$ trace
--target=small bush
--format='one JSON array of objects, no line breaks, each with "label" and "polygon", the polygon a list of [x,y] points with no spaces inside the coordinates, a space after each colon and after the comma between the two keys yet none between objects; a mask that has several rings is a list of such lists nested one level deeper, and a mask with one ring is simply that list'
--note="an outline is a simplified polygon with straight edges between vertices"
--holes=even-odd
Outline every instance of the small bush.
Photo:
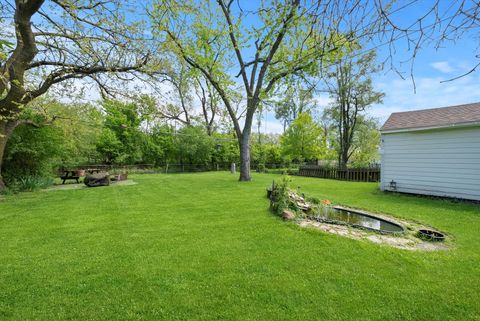
[{"label": "small bush", "polygon": [[285,175],[281,179],[279,183],[273,182],[272,187],[271,202],[272,210],[278,215],[282,215],[283,210],[290,207],[290,202],[288,194],[289,190],[289,185],[291,181],[289,177]]},{"label": "small bush", "polygon": [[294,213],[297,218],[304,218],[310,215],[314,215],[321,212],[330,211],[332,207],[331,201],[326,199],[319,199],[311,197],[306,197],[304,193],[300,194],[300,186],[296,189],[291,189],[289,186],[292,180],[285,174],[279,182],[280,183],[273,182],[272,186],[268,188],[270,200],[270,209],[277,215],[282,216],[284,210],[288,210]]},{"label": "small bush", "polygon": [[287,169],[286,172],[290,175],[297,175],[299,174],[299,170],[298,168],[295,168],[291,169]]}]

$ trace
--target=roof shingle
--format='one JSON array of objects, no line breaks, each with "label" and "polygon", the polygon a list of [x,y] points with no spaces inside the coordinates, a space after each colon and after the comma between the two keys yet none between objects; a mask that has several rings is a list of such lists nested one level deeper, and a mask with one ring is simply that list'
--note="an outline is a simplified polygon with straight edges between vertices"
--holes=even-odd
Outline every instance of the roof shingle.
[{"label": "roof shingle", "polygon": [[385,131],[405,129],[410,129],[436,127],[448,126],[460,124],[464,124],[480,122],[480,103],[475,103],[448,107],[402,112],[392,113],[381,129],[381,131]]}]

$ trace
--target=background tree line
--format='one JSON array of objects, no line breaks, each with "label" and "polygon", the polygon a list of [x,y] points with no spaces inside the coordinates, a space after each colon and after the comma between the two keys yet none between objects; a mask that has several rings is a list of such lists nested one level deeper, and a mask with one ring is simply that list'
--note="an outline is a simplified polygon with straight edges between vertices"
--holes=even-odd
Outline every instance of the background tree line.
[{"label": "background tree line", "polygon": [[[40,98],[29,106],[29,113],[23,117],[34,121],[41,126],[19,125],[12,135],[6,147],[2,171],[8,186],[20,179],[27,177],[53,177],[58,169],[97,164],[122,165],[151,164],[155,167],[164,167],[168,164],[187,165],[202,165],[214,168],[216,164],[222,164],[224,169],[231,163],[240,163],[240,153],[236,133],[227,125],[217,121],[214,125],[194,116],[188,124],[172,120],[158,112],[158,106],[152,97],[142,96],[134,100],[124,101],[105,99],[95,104],[87,103],[64,103],[52,98]],[[252,167],[259,170],[271,167],[288,167],[293,163],[314,162],[318,160],[337,160],[339,151],[337,130],[331,117],[325,126],[326,113],[317,119],[312,116],[314,110],[299,113],[282,134],[253,133],[251,147]],[[376,160],[379,135],[374,120],[365,121],[361,119],[353,144],[358,147],[352,158],[351,166],[365,166]]]}]

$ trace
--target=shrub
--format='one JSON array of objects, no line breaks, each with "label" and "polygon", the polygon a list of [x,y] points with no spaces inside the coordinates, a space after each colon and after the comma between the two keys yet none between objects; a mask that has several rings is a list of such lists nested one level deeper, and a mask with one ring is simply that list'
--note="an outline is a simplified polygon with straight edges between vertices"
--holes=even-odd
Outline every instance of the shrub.
[{"label": "shrub", "polygon": [[283,210],[290,207],[290,202],[288,193],[290,189],[289,190],[289,185],[291,181],[289,177],[285,175],[281,179],[279,183],[273,182],[271,187],[272,191],[270,199],[271,201],[271,207],[275,214],[282,216]]},{"label": "shrub", "polygon": [[262,173],[266,172],[266,169],[265,164],[261,163],[260,162],[257,166],[257,172]]},{"label": "shrub", "polygon": [[33,180],[41,180],[37,177],[45,177],[50,175],[62,157],[65,147],[61,130],[52,126],[47,126],[39,128],[32,127],[25,125],[21,125],[16,128],[7,144],[4,157],[4,161],[2,169],[2,174],[7,184],[11,186],[13,182],[18,184],[22,180],[29,184]]},{"label": "shrub", "polygon": [[285,209],[294,213],[297,218],[304,218],[310,215],[314,215],[323,212],[332,210],[332,202],[327,199],[321,199],[310,197],[306,197],[305,194],[299,192],[300,188],[299,186],[296,190],[289,187],[291,180],[287,175],[284,175],[279,183],[273,182],[272,186],[268,189],[270,197],[270,209],[277,215],[282,216]]}]

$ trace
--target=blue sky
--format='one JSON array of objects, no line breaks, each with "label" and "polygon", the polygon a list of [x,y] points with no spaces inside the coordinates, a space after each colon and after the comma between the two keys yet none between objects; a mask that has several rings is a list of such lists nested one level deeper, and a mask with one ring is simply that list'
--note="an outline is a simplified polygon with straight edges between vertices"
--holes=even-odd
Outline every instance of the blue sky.
[{"label": "blue sky", "polygon": [[[477,64],[479,60],[474,56],[478,49],[478,40],[471,35],[466,34],[460,41],[445,43],[445,47],[437,50],[431,47],[426,47],[421,49],[414,64],[414,75],[416,90],[410,77],[410,65],[406,64],[402,69],[406,72],[406,80],[402,80],[400,76],[391,71],[385,71],[380,75],[374,78],[376,88],[386,93],[383,105],[375,106],[371,111],[372,115],[378,117],[383,121],[391,112],[447,106],[480,101],[480,74],[476,72],[454,81],[441,82],[463,74],[467,72]],[[380,57],[387,55],[382,49],[379,53]],[[409,57],[408,52],[404,52],[404,56]]]},{"label": "blue sky", "polygon": [[[386,95],[382,104],[373,106],[367,113],[378,119],[381,124],[394,112],[449,106],[480,101],[480,72],[476,72],[454,81],[441,83],[444,81],[466,73],[480,61],[476,56],[479,52],[479,45],[478,30],[473,30],[469,33],[465,33],[457,42],[444,42],[442,48],[435,49],[433,44],[425,46],[419,50],[413,68],[415,87],[410,76],[410,62],[402,64],[399,62],[409,59],[413,53],[402,39],[396,43],[397,51],[394,58],[394,65],[403,73],[404,79],[387,67],[384,71],[373,77],[376,90],[383,91]],[[396,21],[404,25],[410,22],[435,1],[425,0],[416,5],[403,10],[395,17]],[[270,112],[263,130],[269,132],[282,132],[283,128]],[[382,46],[378,48],[378,61],[385,59],[389,56],[388,46]],[[328,94],[319,94],[318,99],[321,108],[328,104]],[[366,44],[367,48],[373,47],[379,44],[372,43]],[[444,5],[451,2],[443,1]]]}]

